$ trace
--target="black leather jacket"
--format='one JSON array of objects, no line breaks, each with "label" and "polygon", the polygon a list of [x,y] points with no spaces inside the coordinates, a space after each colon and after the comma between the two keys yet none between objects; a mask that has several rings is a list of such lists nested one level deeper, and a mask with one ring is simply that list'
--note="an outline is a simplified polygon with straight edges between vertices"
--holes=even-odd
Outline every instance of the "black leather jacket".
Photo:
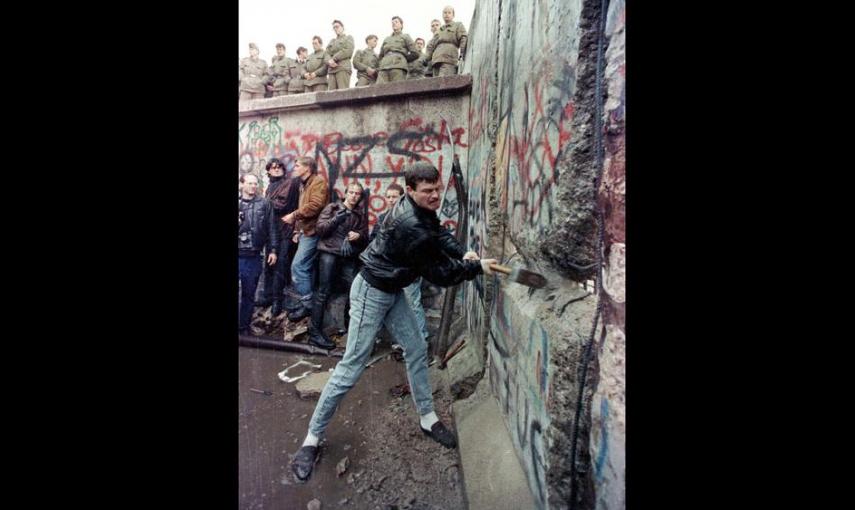
[{"label": "black leather jacket", "polygon": [[[239,224],[238,235],[238,244],[239,256],[256,256],[267,246],[269,253],[277,253],[280,242],[281,230],[278,226],[270,201],[255,195],[251,201],[246,201],[239,198],[239,210],[243,217],[243,221]],[[248,240],[242,243],[242,237]]]},{"label": "black leather jacket", "polygon": [[348,214],[338,215],[339,211],[346,210],[342,202],[335,202],[327,205],[318,216],[316,231],[319,238],[317,245],[317,250],[326,252],[341,256],[341,247],[349,231],[354,231],[360,234],[359,238],[351,244],[353,251],[352,257],[355,258],[368,244],[368,235],[367,218],[360,203]]},{"label": "black leather jacket", "polygon": [[273,207],[275,219],[274,223],[280,226],[280,242],[290,239],[293,233],[294,228],[294,224],[288,224],[282,221],[281,218],[297,209],[300,189],[300,180],[298,177],[286,178],[283,177],[275,182],[271,179],[271,184],[265,192],[265,198],[271,201]]},{"label": "black leather jacket", "polygon": [[437,285],[448,287],[473,278],[482,273],[480,261],[462,260],[465,251],[447,229],[442,227],[435,212],[416,205],[409,195],[404,195],[386,216],[382,224],[376,225],[377,235],[359,258],[365,264],[361,272],[364,279],[373,286],[385,292],[395,292],[407,286],[420,276]]}]

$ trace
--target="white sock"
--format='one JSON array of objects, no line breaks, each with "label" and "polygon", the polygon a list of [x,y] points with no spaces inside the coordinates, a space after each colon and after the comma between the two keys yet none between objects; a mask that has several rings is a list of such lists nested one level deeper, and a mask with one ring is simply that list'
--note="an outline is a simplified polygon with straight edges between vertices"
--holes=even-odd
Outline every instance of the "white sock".
[{"label": "white sock", "polygon": [[306,438],[303,443],[302,446],[317,446],[319,442],[319,438],[310,432],[308,432]]},{"label": "white sock", "polygon": [[430,431],[433,424],[439,421],[437,415],[433,411],[429,413],[420,417],[420,424],[423,429]]}]

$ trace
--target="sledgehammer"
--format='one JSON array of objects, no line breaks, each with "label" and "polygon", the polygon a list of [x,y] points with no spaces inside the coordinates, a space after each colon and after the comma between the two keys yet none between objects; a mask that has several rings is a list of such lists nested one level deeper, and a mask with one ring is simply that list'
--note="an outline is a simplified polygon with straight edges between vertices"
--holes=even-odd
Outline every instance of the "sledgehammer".
[{"label": "sledgehammer", "polygon": [[505,274],[508,280],[524,285],[535,288],[541,288],[545,286],[547,281],[543,275],[526,269],[516,267],[512,268],[496,264],[490,264],[489,268],[493,271]]}]

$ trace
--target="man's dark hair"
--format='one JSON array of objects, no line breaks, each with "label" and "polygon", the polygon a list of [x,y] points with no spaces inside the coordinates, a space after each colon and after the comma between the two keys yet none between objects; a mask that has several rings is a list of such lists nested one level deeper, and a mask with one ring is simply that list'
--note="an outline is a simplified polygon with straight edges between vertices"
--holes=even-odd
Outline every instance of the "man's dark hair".
[{"label": "man's dark hair", "polygon": [[404,196],[404,188],[398,184],[396,183],[392,183],[387,187],[386,191],[397,191],[400,196]]},{"label": "man's dark hair", "polygon": [[301,163],[301,164],[310,168],[312,174],[317,174],[317,165],[315,159],[308,157],[304,156],[304,157],[297,158],[297,162]]},{"label": "man's dark hair", "polygon": [[370,39],[374,38],[375,39],[379,39],[378,36],[377,36],[373,34],[369,34],[365,39],[366,44]]},{"label": "man's dark hair", "polygon": [[266,171],[269,173],[272,166],[276,165],[283,169],[283,173],[285,168],[285,167],[283,163],[277,158],[271,158],[268,162],[265,167]]},{"label": "man's dark hair", "polygon": [[282,43],[277,43],[275,47],[277,48],[281,48],[280,47],[284,49],[286,48],[284,44]]},{"label": "man's dark hair", "polygon": [[297,48],[296,53],[299,57],[299,55],[301,52],[306,52],[308,51],[307,48],[301,46]]},{"label": "man's dark hair", "polygon": [[401,25],[405,24],[404,23],[401,17],[397,16],[394,16],[390,19],[393,21],[396,19],[400,21]]},{"label": "man's dark hair", "polygon": [[422,41],[423,45],[425,43],[424,39],[420,38],[416,38],[415,41],[415,42]]},{"label": "man's dark hair", "polygon": [[405,179],[406,185],[415,190],[417,189],[417,183],[422,182],[435,183],[439,178],[439,171],[431,164],[420,160],[408,168],[405,172]]},{"label": "man's dark hair", "polygon": [[344,29],[344,24],[339,20],[335,19],[337,20],[333,20],[332,24],[335,25],[336,23],[340,24]]},{"label": "man's dark hair", "polygon": [[323,41],[321,37],[316,35],[314,37],[313,35],[312,41],[316,40],[317,38],[319,45],[323,45]]}]

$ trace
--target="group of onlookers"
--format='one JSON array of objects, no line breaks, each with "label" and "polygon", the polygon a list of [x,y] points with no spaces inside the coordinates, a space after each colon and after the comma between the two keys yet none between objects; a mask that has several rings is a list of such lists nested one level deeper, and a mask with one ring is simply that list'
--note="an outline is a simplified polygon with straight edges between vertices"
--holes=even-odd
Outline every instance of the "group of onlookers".
[{"label": "group of onlookers", "polygon": [[444,24],[436,19],[431,21],[432,39],[426,44],[423,38],[412,39],[410,35],[403,32],[403,21],[398,15],[391,18],[392,34],[384,39],[378,55],[375,51],[379,38],[371,33],[365,38],[366,48],[356,51],[353,36],[346,34],[343,22],[336,20],[331,23],[336,36],[324,48],[322,38],[316,35],[312,39],[313,54],[301,46],[297,48],[295,60],[286,56],[286,46],[282,43],[276,44],[276,53],[269,66],[259,56],[257,44],[249,43],[250,56],[242,59],[239,64],[239,101],[301,93],[343,89],[349,88],[353,69],[357,71],[357,87],[436,76],[457,75],[459,63],[466,50],[467,32],[462,23],[454,21],[454,9],[448,5],[442,12]]}]

